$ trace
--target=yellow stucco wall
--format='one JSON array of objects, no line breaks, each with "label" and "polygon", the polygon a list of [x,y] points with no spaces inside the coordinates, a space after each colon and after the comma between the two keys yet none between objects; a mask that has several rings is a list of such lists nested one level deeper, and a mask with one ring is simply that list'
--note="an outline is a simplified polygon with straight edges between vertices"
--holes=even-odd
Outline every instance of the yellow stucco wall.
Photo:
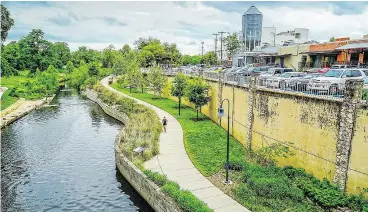
[{"label": "yellow stucco wall", "polygon": [[[274,142],[290,142],[292,147],[290,148],[294,155],[287,158],[279,158],[279,166],[289,165],[302,168],[308,172],[313,174],[320,179],[326,178],[332,181],[335,172],[336,152],[336,143],[338,135],[339,123],[339,115],[341,102],[323,100],[268,91],[257,90],[254,108],[254,116],[252,140],[252,148],[256,149]],[[229,85],[224,85],[223,90],[223,99],[228,98],[230,102],[230,126],[231,124],[230,132],[235,138],[245,146],[248,126],[248,103],[249,93],[247,88]],[[368,174],[368,110],[360,109],[358,112],[356,128],[352,145],[352,154],[350,164],[350,168],[362,171]],[[219,123],[217,114],[218,100],[218,82],[207,81],[211,87],[209,91],[211,98],[211,102],[202,108],[203,113],[217,123]],[[347,188],[349,192],[357,193],[357,185],[368,187],[368,180],[367,176],[353,171],[349,171]],[[170,89],[173,78],[171,76],[168,80],[168,86],[164,90],[164,95],[176,101],[177,97],[169,97]],[[227,103],[224,103],[225,115],[222,119],[221,126],[227,130]],[[189,102],[183,99],[183,104],[193,107]]]},{"label": "yellow stucco wall", "polygon": [[[352,146],[351,153],[349,168],[354,170],[349,170],[348,174],[347,191],[353,193],[358,193],[359,191],[356,187],[368,188],[368,175],[364,174],[364,173],[368,173],[368,108],[360,108],[357,112],[357,116],[355,130],[352,142]],[[359,172],[364,172],[360,174]]]},{"label": "yellow stucco wall", "polygon": [[256,149],[263,146],[276,142],[290,142],[292,147],[290,150],[296,155],[279,159],[279,165],[289,165],[306,169],[307,172],[312,173],[317,177],[321,179],[325,177],[332,181],[334,175],[336,155],[336,144],[338,132],[338,123],[339,103],[335,102],[320,100],[304,97],[300,97],[264,91],[257,91],[253,129],[257,133],[253,133],[252,138],[252,147]]}]

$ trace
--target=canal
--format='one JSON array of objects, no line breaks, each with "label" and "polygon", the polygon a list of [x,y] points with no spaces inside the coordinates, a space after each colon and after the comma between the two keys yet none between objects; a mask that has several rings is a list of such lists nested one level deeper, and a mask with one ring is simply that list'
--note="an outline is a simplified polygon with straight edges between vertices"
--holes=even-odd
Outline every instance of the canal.
[{"label": "canal", "polygon": [[5,128],[1,132],[1,211],[127,211],[154,211],[145,201],[120,174],[115,166],[114,145],[114,140],[121,127],[121,123],[105,114],[97,104],[85,99],[70,91],[59,92],[51,104],[55,106],[45,107],[34,111]]}]

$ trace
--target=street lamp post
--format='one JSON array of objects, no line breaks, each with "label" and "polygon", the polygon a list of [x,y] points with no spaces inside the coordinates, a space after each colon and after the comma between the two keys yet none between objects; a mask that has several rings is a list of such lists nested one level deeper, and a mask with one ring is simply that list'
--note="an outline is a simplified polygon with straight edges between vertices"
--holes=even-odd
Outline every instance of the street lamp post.
[{"label": "street lamp post", "polygon": [[229,144],[230,130],[229,132],[230,126],[230,104],[228,99],[226,98],[227,99],[223,99],[221,103],[219,110],[218,108],[218,113],[219,117],[225,116],[224,115],[224,110],[222,106],[224,101],[226,100],[228,103],[228,121],[227,138],[227,146],[226,163],[226,177],[225,184],[231,184],[231,181],[229,179]]}]

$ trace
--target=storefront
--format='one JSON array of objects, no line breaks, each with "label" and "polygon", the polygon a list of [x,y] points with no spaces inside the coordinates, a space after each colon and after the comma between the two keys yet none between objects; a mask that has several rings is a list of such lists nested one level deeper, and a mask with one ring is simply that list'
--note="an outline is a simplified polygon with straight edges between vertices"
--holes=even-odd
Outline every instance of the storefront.
[{"label": "storefront", "polygon": [[346,60],[347,63],[354,65],[363,66],[367,66],[368,64],[368,39],[367,42],[357,43],[353,43],[342,46],[336,49],[342,51],[347,55]]}]

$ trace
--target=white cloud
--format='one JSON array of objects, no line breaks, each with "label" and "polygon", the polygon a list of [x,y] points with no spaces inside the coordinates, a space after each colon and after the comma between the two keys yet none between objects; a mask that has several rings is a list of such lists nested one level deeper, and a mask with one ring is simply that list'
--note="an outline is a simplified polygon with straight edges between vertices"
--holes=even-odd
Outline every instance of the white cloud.
[{"label": "white cloud", "polygon": [[[137,38],[150,36],[156,37],[165,42],[176,43],[182,52],[192,54],[199,54],[201,50],[201,41],[205,42],[204,52],[214,50],[213,33],[224,30],[232,32],[241,31],[241,19],[242,13],[236,12],[226,12],[199,2],[184,2],[180,4],[176,2],[52,2],[46,7],[34,3],[23,4],[8,2],[6,5],[15,20],[15,25],[9,33],[9,40],[13,39],[21,34],[26,35],[32,28],[41,28],[50,39],[68,42],[72,50],[83,45],[97,49],[102,49],[112,43],[116,48],[120,48],[126,43],[132,45]],[[272,7],[258,7],[264,16],[263,26],[270,26],[275,25],[278,31],[285,30],[290,30],[296,27],[305,27],[310,29],[310,39],[319,40],[326,40],[330,37],[349,36],[356,38],[368,33],[368,8],[365,8],[364,12],[359,14],[339,16],[333,13],[333,7],[296,9],[286,6]]]}]

